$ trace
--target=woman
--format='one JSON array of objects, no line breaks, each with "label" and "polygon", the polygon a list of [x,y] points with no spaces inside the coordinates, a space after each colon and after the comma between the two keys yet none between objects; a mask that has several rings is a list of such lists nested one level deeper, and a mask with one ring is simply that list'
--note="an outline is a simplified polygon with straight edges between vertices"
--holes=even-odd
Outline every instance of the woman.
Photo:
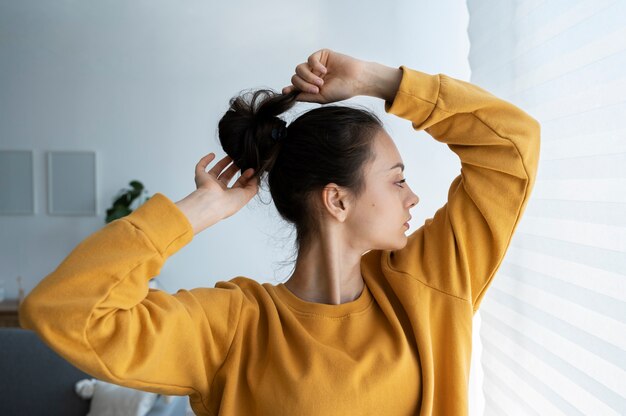
[{"label": "woman", "polygon": [[[159,192],[130,215],[112,222],[80,243],[67,258],[28,295],[20,309],[21,326],[35,330],[52,348],[82,370],[102,380],[155,393],[189,396],[194,410],[198,415],[443,415],[466,414],[473,317],[502,259],[534,186],[539,155],[540,125],[530,115],[475,85],[440,74],[433,75],[403,67],[393,68],[321,49],[297,67],[291,84],[278,95],[266,90],[234,98],[219,125],[220,142],[228,155],[208,169],[215,155],[206,155],[195,167],[196,190],[175,204]],[[210,288],[181,289],[174,295],[148,288],[148,281],[157,274],[167,258],[191,241],[194,235],[240,210],[257,192],[262,176],[266,171],[272,197],[281,216],[296,225],[298,256],[293,275],[284,284],[274,285],[239,276]],[[288,126],[278,116],[299,101],[329,103],[365,94],[385,100],[385,111],[410,120],[417,131],[423,129],[459,156],[463,167],[450,186],[447,203],[407,238],[409,209],[419,201],[404,180],[401,155],[377,118],[367,111],[337,106],[323,106],[302,114]],[[231,187],[227,186],[238,171],[243,172]]]}]

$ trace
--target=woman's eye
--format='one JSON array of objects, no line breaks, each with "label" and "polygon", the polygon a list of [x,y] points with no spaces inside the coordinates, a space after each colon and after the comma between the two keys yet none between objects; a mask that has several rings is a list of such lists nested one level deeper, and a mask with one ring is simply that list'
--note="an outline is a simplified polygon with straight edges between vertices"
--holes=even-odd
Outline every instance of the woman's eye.
[{"label": "woman's eye", "polygon": [[[406,178],[398,182],[395,182],[399,184],[400,183],[404,183],[406,182]],[[400,186],[402,188],[404,187],[400,185],[397,186]]]}]

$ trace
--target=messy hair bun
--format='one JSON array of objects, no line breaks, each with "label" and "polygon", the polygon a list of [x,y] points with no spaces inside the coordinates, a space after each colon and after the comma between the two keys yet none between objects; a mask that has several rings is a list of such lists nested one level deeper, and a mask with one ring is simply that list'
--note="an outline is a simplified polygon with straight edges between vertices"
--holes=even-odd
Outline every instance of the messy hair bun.
[{"label": "messy hair bun", "polygon": [[261,89],[254,91],[249,91],[231,99],[229,108],[219,122],[218,127],[221,146],[243,173],[247,168],[253,168],[257,177],[266,171],[270,171],[275,161],[280,147],[279,142],[286,138],[287,132],[286,122],[278,116],[292,107],[295,103],[296,92],[288,94],[279,94],[270,89]]}]

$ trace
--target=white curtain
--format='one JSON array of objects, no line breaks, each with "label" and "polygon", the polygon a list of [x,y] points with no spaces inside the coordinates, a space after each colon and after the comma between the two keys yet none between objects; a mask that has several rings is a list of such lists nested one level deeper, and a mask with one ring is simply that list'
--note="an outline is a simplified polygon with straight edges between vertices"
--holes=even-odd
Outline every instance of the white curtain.
[{"label": "white curtain", "polygon": [[471,81],[520,107],[542,123],[542,143],[537,181],[530,201],[505,258],[481,306],[480,315],[481,364],[486,415],[626,415],[626,0],[529,0],[525,1],[468,0]]}]

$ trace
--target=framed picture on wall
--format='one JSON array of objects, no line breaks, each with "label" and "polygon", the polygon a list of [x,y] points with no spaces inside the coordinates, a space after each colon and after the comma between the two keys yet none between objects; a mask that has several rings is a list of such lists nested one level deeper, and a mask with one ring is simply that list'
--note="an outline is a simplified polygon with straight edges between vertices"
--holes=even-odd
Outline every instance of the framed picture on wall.
[{"label": "framed picture on wall", "polygon": [[0,150],[0,215],[34,215],[34,184],[33,161],[33,150]]},{"label": "framed picture on wall", "polygon": [[96,162],[96,153],[92,151],[50,151],[47,155],[48,179],[48,215],[72,215],[93,216],[97,215]]}]

